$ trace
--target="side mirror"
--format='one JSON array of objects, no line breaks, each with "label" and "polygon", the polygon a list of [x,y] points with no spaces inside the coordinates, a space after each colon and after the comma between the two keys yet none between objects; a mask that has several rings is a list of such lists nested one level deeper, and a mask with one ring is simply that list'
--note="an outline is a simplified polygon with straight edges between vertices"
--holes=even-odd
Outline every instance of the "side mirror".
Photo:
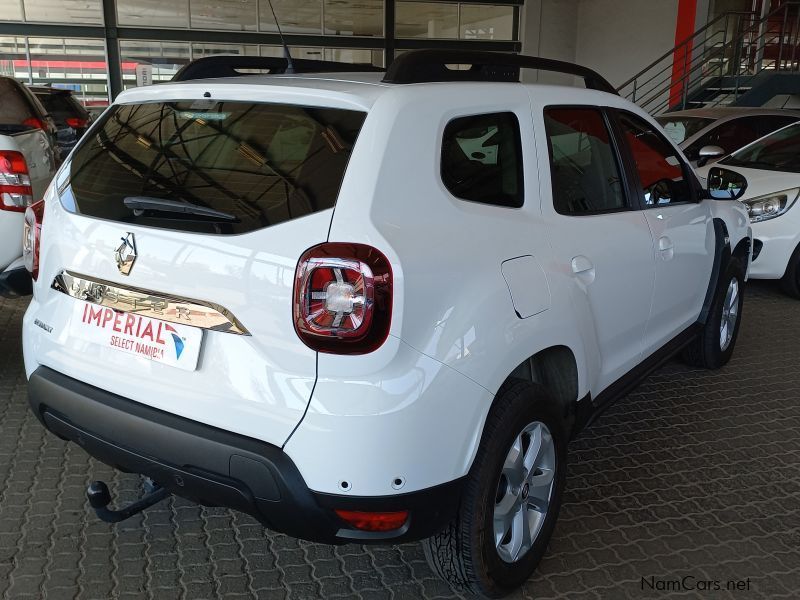
[{"label": "side mirror", "polygon": [[714,167],[709,170],[707,181],[707,192],[709,198],[720,200],[738,200],[743,196],[748,186],[747,180],[744,176],[737,172],[719,167]]},{"label": "side mirror", "polygon": [[703,166],[711,160],[725,155],[726,153],[722,147],[714,145],[703,146],[699,151],[698,156],[698,166]]}]

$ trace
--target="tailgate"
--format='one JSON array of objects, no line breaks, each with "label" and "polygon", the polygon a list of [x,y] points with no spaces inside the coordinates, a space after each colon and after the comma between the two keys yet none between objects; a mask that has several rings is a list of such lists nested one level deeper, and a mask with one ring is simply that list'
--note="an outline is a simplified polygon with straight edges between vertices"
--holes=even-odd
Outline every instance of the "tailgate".
[{"label": "tailgate", "polygon": [[296,261],[306,249],[326,240],[338,188],[364,114],[350,111],[307,111],[303,108],[227,102],[194,102],[118,106],[104,115],[105,122],[92,129],[59,174],[44,214],[39,275],[34,299],[26,317],[25,356],[28,375],[41,364],[112,393],[207,424],[281,446],[302,417],[316,378],[316,354],[297,337],[291,318]]}]

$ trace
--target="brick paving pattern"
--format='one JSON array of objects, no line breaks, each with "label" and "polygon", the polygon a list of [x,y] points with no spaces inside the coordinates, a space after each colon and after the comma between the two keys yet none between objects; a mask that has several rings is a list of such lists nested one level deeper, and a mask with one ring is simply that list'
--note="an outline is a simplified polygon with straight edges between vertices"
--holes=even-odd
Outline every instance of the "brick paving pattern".
[{"label": "brick paving pattern", "polygon": [[[773,284],[755,283],[747,291],[744,325],[732,363],[719,373],[694,370],[673,361],[616,404],[572,445],[565,503],[548,553],[535,576],[512,598],[799,598],[800,590],[800,304],[781,295]],[[138,496],[139,482],[136,476],[118,474],[44,431],[28,410],[19,338],[25,301],[0,301],[0,595],[5,598],[146,598],[150,599],[245,598],[321,598],[408,599],[461,597],[431,575],[418,543],[395,547],[327,546],[303,542],[268,532],[250,517],[220,508],[204,508],[173,498],[115,527],[91,515],[83,495],[91,478],[109,481],[114,496],[129,501]],[[686,575],[690,584],[703,580],[720,581],[720,591],[664,590]],[[725,588],[735,578],[750,590],[732,591]],[[642,584],[644,576],[657,590]]]}]

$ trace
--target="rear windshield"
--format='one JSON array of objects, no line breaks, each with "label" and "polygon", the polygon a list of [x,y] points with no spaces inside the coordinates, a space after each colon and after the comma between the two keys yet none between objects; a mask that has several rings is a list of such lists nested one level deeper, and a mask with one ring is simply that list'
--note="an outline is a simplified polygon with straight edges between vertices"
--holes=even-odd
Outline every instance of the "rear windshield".
[{"label": "rear windshield", "polygon": [[66,124],[66,119],[71,118],[88,119],[88,114],[78,101],[73,98],[70,94],[63,93],[37,92],[35,94],[44,107],[46,111],[53,119],[57,125],[62,126]]},{"label": "rear windshield", "polygon": [[31,106],[30,102],[19,84],[9,78],[0,78],[0,134],[16,133],[38,127],[38,118]]},{"label": "rear windshield", "polygon": [[[62,190],[62,201],[66,208],[85,215],[139,225],[210,233],[233,234],[250,232],[333,207],[335,203],[353,145],[366,116],[363,112],[292,105],[204,100],[115,106],[105,113],[101,124],[92,130],[73,155],[70,171],[70,186]],[[215,216],[213,210],[226,215]]]}]

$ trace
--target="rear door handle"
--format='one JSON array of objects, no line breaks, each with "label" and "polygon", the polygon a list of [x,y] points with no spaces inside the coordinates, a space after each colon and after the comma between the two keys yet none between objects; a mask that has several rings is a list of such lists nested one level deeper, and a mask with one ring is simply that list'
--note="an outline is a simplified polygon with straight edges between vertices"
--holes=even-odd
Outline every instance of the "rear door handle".
[{"label": "rear door handle", "polygon": [[587,283],[591,283],[595,277],[595,269],[593,264],[590,259],[582,255],[580,255],[573,258],[571,262],[571,266],[573,273],[577,275],[579,278]]}]

